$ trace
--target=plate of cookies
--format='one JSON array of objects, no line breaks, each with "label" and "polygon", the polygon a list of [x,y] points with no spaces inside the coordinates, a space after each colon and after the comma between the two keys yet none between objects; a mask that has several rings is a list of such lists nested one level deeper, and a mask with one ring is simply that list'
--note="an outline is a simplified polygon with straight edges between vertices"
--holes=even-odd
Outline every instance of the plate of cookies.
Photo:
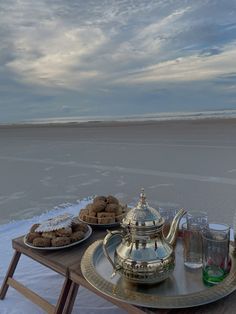
[{"label": "plate of cookies", "polygon": [[90,203],[84,208],[80,210],[79,216],[79,220],[92,226],[101,227],[109,227],[118,226],[122,221],[129,209],[126,205],[121,204],[117,198],[111,195],[106,196],[97,196],[93,199],[92,203]]},{"label": "plate of cookies", "polygon": [[68,248],[78,244],[84,241],[90,237],[92,233],[92,229],[88,224],[82,223],[79,219],[66,216],[66,219],[63,220],[62,214],[59,218],[57,217],[53,218],[46,221],[41,224],[34,224],[30,229],[29,233],[25,235],[24,240],[25,245],[31,248],[39,250],[55,250]]}]

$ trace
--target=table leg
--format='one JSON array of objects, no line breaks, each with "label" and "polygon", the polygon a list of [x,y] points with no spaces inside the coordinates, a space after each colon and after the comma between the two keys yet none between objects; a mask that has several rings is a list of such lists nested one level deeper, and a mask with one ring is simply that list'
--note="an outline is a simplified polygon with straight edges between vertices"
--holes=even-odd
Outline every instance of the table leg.
[{"label": "table leg", "polygon": [[74,304],[77,294],[79,286],[80,285],[78,285],[73,282],[72,282],[69,293],[68,294],[66,302],[64,307],[63,314],[71,314]]},{"label": "table leg", "polygon": [[72,282],[69,278],[65,278],[63,286],[58,300],[57,303],[54,314],[61,314],[63,313],[63,309],[65,305],[66,300],[67,302],[68,294],[69,294]]},{"label": "table leg", "polygon": [[9,286],[7,282],[8,280],[8,278],[12,278],[17,265],[21,255],[21,253],[17,251],[15,251],[15,252],[12,259],[10,264],[6,275],[3,282],[0,292],[0,299],[2,300],[4,299],[7,292]]}]

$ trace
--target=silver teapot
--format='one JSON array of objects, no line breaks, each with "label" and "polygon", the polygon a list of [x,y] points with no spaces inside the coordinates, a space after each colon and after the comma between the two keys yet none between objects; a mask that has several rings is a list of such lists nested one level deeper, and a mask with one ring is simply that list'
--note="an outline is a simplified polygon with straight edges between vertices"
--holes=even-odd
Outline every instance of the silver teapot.
[{"label": "silver teapot", "polygon": [[[142,190],[138,204],[128,212],[121,225],[122,230],[108,231],[108,232],[103,241],[103,250],[105,255],[113,267],[113,277],[117,272],[126,279],[134,283],[151,284],[160,282],[168,278],[173,271],[175,266],[175,258],[174,245],[178,232],[178,227],[180,219],[187,212],[181,208],[174,218],[170,227],[169,234],[165,237],[163,234],[164,219],[157,210],[148,205],[144,191]],[[108,248],[110,239],[118,235],[122,240],[116,248],[113,261],[109,255]]]}]

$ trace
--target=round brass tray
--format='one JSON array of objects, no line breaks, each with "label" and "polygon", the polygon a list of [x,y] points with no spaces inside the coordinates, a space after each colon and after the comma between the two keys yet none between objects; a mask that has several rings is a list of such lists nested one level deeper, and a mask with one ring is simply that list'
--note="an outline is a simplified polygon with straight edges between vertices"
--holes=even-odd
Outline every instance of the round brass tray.
[{"label": "round brass tray", "polygon": [[[208,287],[203,284],[201,276],[201,269],[195,270],[190,270],[185,267],[183,263],[183,252],[182,241],[178,239],[175,252],[176,256],[176,266],[172,276],[167,279],[163,282],[155,285],[135,285],[123,279],[120,275],[116,275],[112,280],[110,277],[112,272],[112,268],[110,264],[103,254],[102,244],[102,240],[94,242],[86,251],[83,256],[81,266],[82,272],[87,281],[96,289],[108,296],[118,300],[140,306],[155,308],[184,308],[202,305],[216,301],[232,293],[236,288],[236,258],[232,256],[232,249],[231,252],[232,264],[230,273],[223,282],[212,287]],[[113,255],[119,239],[114,238],[108,248],[111,255]]]}]

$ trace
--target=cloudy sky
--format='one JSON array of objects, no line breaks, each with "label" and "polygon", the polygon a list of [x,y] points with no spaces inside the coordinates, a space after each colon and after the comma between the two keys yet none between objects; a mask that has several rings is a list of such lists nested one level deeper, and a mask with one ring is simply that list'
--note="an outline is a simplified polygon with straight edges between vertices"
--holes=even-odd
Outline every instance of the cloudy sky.
[{"label": "cloudy sky", "polygon": [[13,122],[26,120],[58,117],[109,116],[141,114],[146,113],[227,109],[236,109],[236,0],[128,0],[0,0],[0,122]]}]

